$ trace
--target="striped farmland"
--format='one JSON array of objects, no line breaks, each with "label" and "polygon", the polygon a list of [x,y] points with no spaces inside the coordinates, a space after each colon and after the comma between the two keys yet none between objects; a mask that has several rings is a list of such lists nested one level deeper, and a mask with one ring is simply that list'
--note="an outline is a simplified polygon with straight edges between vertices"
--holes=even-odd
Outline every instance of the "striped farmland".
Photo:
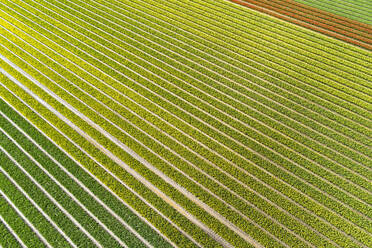
[{"label": "striped farmland", "polygon": [[311,6],[305,5],[289,0],[270,1],[240,0],[232,0],[232,1],[254,9],[259,11],[296,24],[310,29],[353,44],[372,51],[372,31],[369,25],[362,23],[353,21],[342,16],[338,16],[321,10],[312,8]]},{"label": "striped farmland", "polygon": [[[291,1],[241,1],[237,4],[224,0],[131,0],[8,0],[0,2],[0,178],[0,244],[4,247],[189,247],[372,247],[372,86],[371,26],[304,5]],[[312,19],[337,28],[337,33],[345,39],[307,29],[257,9],[244,6],[243,2],[252,4],[282,15],[304,21],[310,13],[317,13]]]},{"label": "striped farmland", "polygon": [[363,0],[344,0],[346,1],[340,0],[330,2],[323,0],[295,0],[295,1],[315,7],[321,9],[323,9],[332,13],[358,21],[367,24],[372,25],[372,21],[371,2]]}]

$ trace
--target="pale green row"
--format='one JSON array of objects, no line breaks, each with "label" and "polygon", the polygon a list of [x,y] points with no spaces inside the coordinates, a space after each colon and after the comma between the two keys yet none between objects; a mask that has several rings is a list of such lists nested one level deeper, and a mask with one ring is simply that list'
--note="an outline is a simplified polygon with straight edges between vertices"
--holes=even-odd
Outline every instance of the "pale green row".
[{"label": "pale green row", "polygon": [[338,0],[334,1],[322,0],[295,0],[295,1],[317,8],[345,17],[367,24],[372,25],[372,2],[367,0],[368,1],[350,0]]}]

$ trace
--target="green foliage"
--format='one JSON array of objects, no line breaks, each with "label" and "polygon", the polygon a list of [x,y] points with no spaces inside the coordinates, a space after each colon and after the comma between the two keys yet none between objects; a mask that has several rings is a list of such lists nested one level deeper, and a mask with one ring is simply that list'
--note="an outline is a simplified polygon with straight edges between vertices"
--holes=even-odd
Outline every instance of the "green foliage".
[{"label": "green foliage", "polygon": [[[29,247],[46,247],[38,237],[37,237],[35,232],[27,225],[14,208],[10,207],[8,202],[6,201],[4,197],[0,197],[0,212],[2,217],[8,224],[22,241]],[[8,181],[1,172],[0,176],[2,180],[1,182],[2,186],[8,183],[7,188],[10,186]],[[23,198],[19,200],[23,203],[22,204],[26,203]],[[30,209],[33,210],[35,209]]]},{"label": "green foliage", "polygon": [[2,238],[1,240],[0,238],[0,245],[3,247],[21,247],[21,245],[16,238],[15,235],[12,230],[8,229],[8,228],[2,220],[0,223],[0,234]]},{"label": "green foliage", "polygon": [[[4,101],[0,100],[0,109],[31,137],[38,144],[81,182],[97,197],[105,203],[113,211],[152,244],[158,247],[165,247],[170,246],[157,233],[141,220],[129,209],[124,205],[93,178],[88,174],[77,164],[44,136],[36,129],[26,121],[7,105]],[[70,190],[79,201],[83,203],[90,203],[85,206],[98,216],[102,215],[104,221],[108,220],[112,224],[108,227],[114,227],[116,231],[116,235],[122,238],[128,242],[131,247],[133,245],[138,247],[139,245],[133,235],[129,233],[126,229],[109,215],[107,211],[97,204],[96,200],[91,198],[87,193],[60,169],[33,144],[25,137],[14,128],[8,124],[9,128],[6,130],[10,133],[14,133],[13,138],[15,138],[19,144],[24,144],[28,152],[34,155],[34,158],[39,161],[41,165],[45,165],[51,174],[60,179],[63,185]]]},{"label": "green foliage", "polygon": [[[156,1],[151,5],[141,1],[125,2],[116,7],[117,1],[107,1],[104,8],[99,1],[84,1],[74,0],[67,5],[54,1],[17,1],[1,5],[5,37],[0,37],[2,45],[0,52],[59,97],[128,147],[246,233],[265,246],[281,246],[273,236],[292,247],[306,247],[307,241],[316,246],[333,246],[330,240],[342,246],[353,247],[358,242],[370,244],[369,240],[372,197],[370,193],[371,137],[371,91],[368,84],[371,79],[370,59],[364,51],[319,35],[312,35],[302,29],[250,11],[244,12],[238,7],[222,1],[198,1]],[[215,232],[235,246],[248,245],[235,233],[134,158],[66,106],[18,73],[3,61],[1,66],[80,129],[131,167]],[[218,244],[199,228],[116,164],[69,126],[15,85],[5,80],[4,85],[33,108],[85,151],[202,245],[214,247]],[[144,203],[66,139],[24,107],[4,87],[0,94],[64,149],[174,242],[182,247],[194,244]]]}]

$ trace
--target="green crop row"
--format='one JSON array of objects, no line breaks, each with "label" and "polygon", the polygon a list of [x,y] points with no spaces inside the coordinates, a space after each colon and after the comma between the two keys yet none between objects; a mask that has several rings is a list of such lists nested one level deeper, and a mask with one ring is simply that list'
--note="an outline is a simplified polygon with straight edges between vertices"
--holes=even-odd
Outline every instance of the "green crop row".
[{"label": "green crop row", "polygon": [[5,225],[4,221],[0,221],[0,236],[2,237],[0,240],[0,245],[3,247],[10,247],[19,248],[23,247],[21,245],[15,236],[16,234],[12,232],[14,231],[7,229],[9,228]]},{"label": "green crop row", "polygon": [[47,157],[42,153],[25,137],[21,133],[17,132],[11,124],[3,121],[0,126],[10,135],[15,139],[17,143],[23,147],[29,154],[54,176],[56,180],[63,185],[73,194],[75,198],[84,204],[86,208],[90,211],[120,238],[127,244],[131,247],[143,247],[144,245],[134,236],[124,228],[122,224],[118,221],[100,205],[99,205],[95,199],[91,197],[88,193],[81,188],[69,177],[54,163]]},{"label": "green crop row", "polygon": [[[157,233],[141,220],[129,209],[124,205],[109,192],[100,185],[95,179],[90,176],[70,158],[59,149],[30,124],[26,121],[7,105],[4,101],[0,99],[0,110],[8,116],[15,123],[24,130],[27,134],[64,167],[89,189],[92,193],[106,204],[113,211],[139,233],[154,246],[159,247],[169,247],[170,245],[161,238]],[[78,189],[76,196],[81,202],[92,202],[93,205],[96,205],[95,200],[90,199],[86,192],[82,190],[79,186],[71,186],[75,184],[75,182],[67,182],[62,185],[71,188],[75,193]],[[30,143],[29,147],[36,153],[36,148],[27,138],[19,140],[19,136],[16,136],[21,144],[25,142]],[[48,172],[53,173],[57,176],[63,174],[55,165],[54,168]],[[127,235],[126,239],[133,238],[123,229],[122,233]],[[9,132],[15,132],[14,128],[13,130],[9,130]],[[60,180],[66,180],[63,176]],[[108,219],[113,218],[108,215]],[[102,208],[100,211],[105,212]],[[81,198],[83,196],[86,198]]]},{"label": "green crop row", "polygon": [[[36,248],[41,247],[46,247],[45,245],[31,228],[20,216],[16,211],[16,210],[9,205],[9,202],[6,201],[4,195],[5,195],[1,190],[0,195],[0,216],[4,219],[14,232],[22,241],[28,247],[32,247]],[[2,189],[5,184],[9,183],[7,179],[2,172],[0,174],[1,181],[0,183]],[[22,199],[18,199],[23,203],[27,204],[27,202]],[[0,156],[4,158],[3,153],[0,153]],[[4,242],[6,240],[0,239]]]},{"label": "green crop row", "polygon": [[[85,126],[84,131],[85,131],[93,137],[97,137],[98,136],[97,140],[103,140],[101,141],[104,145],[107,141],[106,145],[108,145],[111,151],[115,151],[115,154],[119,154],[119,157],[123,157],[122,150],[113,144],[113,142],[109,141],[95,130],[93,130],[90,126],[85,123],[84,124],[80,118],[79,122],[79,124]],[[77,104],[72,100],[74,99],[69,99],[70,103],[76,106],[80,110],[84,113],[86,114],[87,109],[80,109],[82,108],[81,104]],[[72,113],[65,109],[65,107],[60,105],[59,107],[64,107],[63,111],[67,111],[68,112],[61,112],[67,116],[72,116]],[[92,115],[92,111],[87,115],[90,116],[95,122],[97,119],[97,117]],[[185,205],[189,207],[193,207],[193,204],[190,202],[188,202],[188,206],[186,203]],[[54,88],[54,92],[61,93],[59,89]],[[156,184],[160,184],[163,183],[159,180],[155,180]],[[48,98],[52,100],[49,95],[43,94],[43,96]],[[201,234],[197,232],[196,233],[195,227],[192,231],[197,235]],[[205,217],[205,214],[198,213],[198,216]],[[207,218],[207,222],[215,221],[212,219]],[[171,190],[172,195],[175,195],[175,191]],[[102,120],[99,120],[96,122],[101,124]],[[234,236],[234,234],[230,234],[229,238]],[[199,211],[199,210],[194,208],[194,211]],[[57,80],[61,83],[62,83],[61,80]],[[33,87],[31,86],[33,90],[35,88]],[[40,91],[40,89],[36,90],[36,91]],[[44,81],[46,80],[42,80],[42,82]],[[40,77],[35,77],[38,78]]]},{"label": "green crop row", "polygon": [[[127,183],[139,192],[143,196],[151,197],[151,202],[159,209],[167,215],[173,216],[172,221],[184,229],[200,239],[202,243],[208,244],[208,242],[213,244],[213,241],[207,236],[197,227],[188,223],[188,220],[178,213],[172,208],[156,197],[154,193],[150,191],[145,188],[131,176],[126,172],[111,161],[101,154],[98,149],[94,149],[90,148],[91,151],[87,151],[94,156],[99,158],[100,162],[106,166],[110,170],[119,177],[122,181]],[[60,109],[62,106],[61,113],[67,116],[73,116],[73,113],[72,113],[62,105],[60,103],[54,102],[54,104],[57,104]],[[120,153],[120,157],[126,156],[126,160],[131,160],[127,163],[133,165],[138,162],[125,153],[124,155],[122,150],[116,152]],[[85,131],[89,130],[88,134],[92,132],[98,133],[79,118],[78,117],[80,124],[85,125]],[[176,243],[181,242],[179,241],[185,242],[184,238],[181,238],[173,233],[172,239],[179,238]],[[173,231],[174,229],[166,226],[160,229],[163,231]],[[110,143],[111,148],[115,145],[110,141],[103,140],[103,143],[107,142]],[[158,220],[156,226],[161,225],[164,221]],[[143,214],[143,209],[137,209],[138,207],[135,208]],[[87,145],[87,141],[83,140],[85,144],[84,149]],[[94,138],[98,134],[92,135]],[[98,175],[96,176],[102,177],[102,175]],[[7,86],[12,87],[12,84]],[[109,149],[110,151],[115,150],[113,149]],[[129,200],[134,197],[132,197],[126,200]],[[173,195],[176,193],[172,191]],[[35,103],[30,105],[34,106]],[[45,95],[45,96],[50,98],[49,96]],[[215,244],[211,246],[217,246]],[[58,121],[54,119],[53,121]]]},{"label": "green crop row", "polygon": [[[110,145],[109,150],[121,157],[123,156],[122,151],[122,150],[115,145],[110,141],[107,140],[101,135],[94,131],[93,131],[91,127],[84,123],[83,124],[80,120],[80,125],[84,125],[85,126],[84,131],[85,131],[93,137],[99,137],[98,139],[103,140],[99,142],[107,142],[106,145]],[[200,212],[199,208],[195,208],[192,203],[193,202],[188,202],[188,204],[185,204],[185,207],[189,208],[193,207],[192,212],[202,219],[204,219],[204,221],[208,223],[213,222],[209,225],[212,225],[214,221],[210,216],[207,220],[205,217],[206,213]],[[89,116],[92,120],[97,122],[98,123],[102,124],[102,120],[101,119],[97,119],[98,116],[93,115],[91,110],[89,114],[86,113],[87,109],[83,109],[81,105],[82,104],[74,104],[72,99],[69,100],[70,103],[75,105],[81,111]],[[239,245],[238,241],[240,239],[233,233],[232,233],[224,235],[229,239],[237,245]],[[154,184],[161,184],[161,182],[158,178],[158,180],[154,180]],[[243,222],[245,223],[240,225],[247,229],[247,223]],[[129,145],[130,146],[134,146],[127,143],[132,141],[129,140],[127,141],[123,141],[123,143],[125,143]],[[227,209],[222,203],[219,204],[221,208]],[[174,190],[170,190],[172,191],[168,192],[174,196],[175,194]],[[67,116],[72,116],[71,113],[63,113]],[[194,230],[192,230],[195,234],[200,235],[200,233],[199,233]],[[119,137],[124,138],[122,133],[120,133]],[[54,93],[55,92],[59,93],[57,89],[54,89]],[[151,175],[152,173],[148,171],[145,172]],[[163,189],[168,191],[171,189],[167,188]],[[114,131],[110,130],[111,134]],[[198,192],[198,189],[193,191]],[[143,171],[146,168],[142,168]],[[163,187],[165,186],[163,185],[159,185]],[[62,83],[59,79],[60,84]],[[232,239],[234,237],[235,235],[235,239]],[[244,245],[245,244],[240,244],[240,245]],[[211,197],[207,197],[205,198],[209,198]],[[227,228],[223,228],[221,229],[225,229]],[[76,88],[75,91],[73,92],[76,92]],[[47,97],[46,94],[45,97]],[[20,66],[23,67],[25,66]],[[38,78],[40,77],[35,77]]]},{"label": "green crop row", "polygon": [[[57,246],[55,245],[69,246],[69,243],[64,238],[51,224],[23,194],[3,173],[1,173],[2,181],[1,189],[30,222],[34,225],[35,229],[45,238],[50,245]],[[27,177],[22,172],[15,163],[14,163],[3,153],[1,154],[2,164],[2,168],[19,186],[27,194],[35,201],[37,205],[41,208],[50,216],[59,216],[63,215],[61,211],[39,190],[28,179],[24,182],[19,182]],[[1,131],[1,146],[12,144]],[[40,198],[46,201],[44,203],[39,199],[34,197],[36,193],[41,194]],[[59,226],[63,223],[65,226],[69,224],[67,220],[59,222]],[[30,190],[36,190],[34,194]]]},{"label": "green crop row", "polygon": [[[29,110],[26,106],[15,100],[14,97],[7,92],[2,88],[2,92],[9,102],[32,121],[35,121],[35,125],[43,131],[47,126],[47,132],[54,140],[60,146],[70,153],[74,154],[74,158],[84,165],[98,178],[108,186],[114,192],[123,199],[158,228],[161,231],[173,241],[177,244],[183,246],[193,246],[191,242],[176,229],[168,223],[154,211],[143,203],[139,198],[130,191],[123,187],[121,183],[112,178],[106,171],[99,167],[69,141],[46,123]],[[111,169],[117,169],[117,166],[113,162],[103,155],[101,151],[93,146],[79,135],[73,134],[76,132],[56,117],[50,112],[38,105],[38,102],[31,98],[25,98],[32,103],[31,105],[36,108],[37,112],[41,113],[59,129],[68,134],[70,134],[73,141],[81,145],[101,163],[106,165]],[[120,179],[125,182],[132,178],[124,178],[125,174],[121,170]],[[160,205],[159,209],[168,211],[169,216],[169,207],[165,207]],[[171,208],[171,215],[178,216],[178,214]],[[198,232],[198,228],[192,225],[191,228]],[[188,224],[184,223],[183,228],[187,227]],[[143,186],[138,188],[143,190]],[[146,196],[150,194],[148,193],[143,195]]]},{"label": "green crop row", "polygon": [[[45,187],[44,189],[68,212],[101,244],[105,246],[116,247],[120,244],[110,235],[72,199],[60,188],[35,164],[24,154],[11,141],[4,138],[4,134],[2,134],[2,144],[11,156],[20,163],[20,164],[41,186]],[[63,231],[71,235],[77,235],[82,232],[75,227],[73,229],[74,223],[66,216],[62,217],[63,213],[52,200],[47,197],[39,187],[35,184],[18,168],[10,163],[4,163],[4,168],[17,182],[29,195],[51,218],[55,217],[55,220]],[[39,230],[45,232],[44,236],[49,242],[53,241],[62,244],[54,228],[50,224],[49,226],[40,221],[35,221],[40,226],[35,226]],[[80,245],[84,244],[81,238],[77,243]],[[29,213],[28,216],[33,217],[36,213]]]}]

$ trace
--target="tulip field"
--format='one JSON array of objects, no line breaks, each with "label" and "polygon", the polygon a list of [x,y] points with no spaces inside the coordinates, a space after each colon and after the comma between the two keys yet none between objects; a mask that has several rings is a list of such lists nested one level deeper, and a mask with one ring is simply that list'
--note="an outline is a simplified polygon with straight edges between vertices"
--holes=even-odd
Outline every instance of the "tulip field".
[{"label": "tulip field", "polygon": [[0,2],[0,247],[278,247],[372,247],[372,2],[365,0],[308,1],[280,0],[267,1],[245,0],[84,0],[5,0]]}]

